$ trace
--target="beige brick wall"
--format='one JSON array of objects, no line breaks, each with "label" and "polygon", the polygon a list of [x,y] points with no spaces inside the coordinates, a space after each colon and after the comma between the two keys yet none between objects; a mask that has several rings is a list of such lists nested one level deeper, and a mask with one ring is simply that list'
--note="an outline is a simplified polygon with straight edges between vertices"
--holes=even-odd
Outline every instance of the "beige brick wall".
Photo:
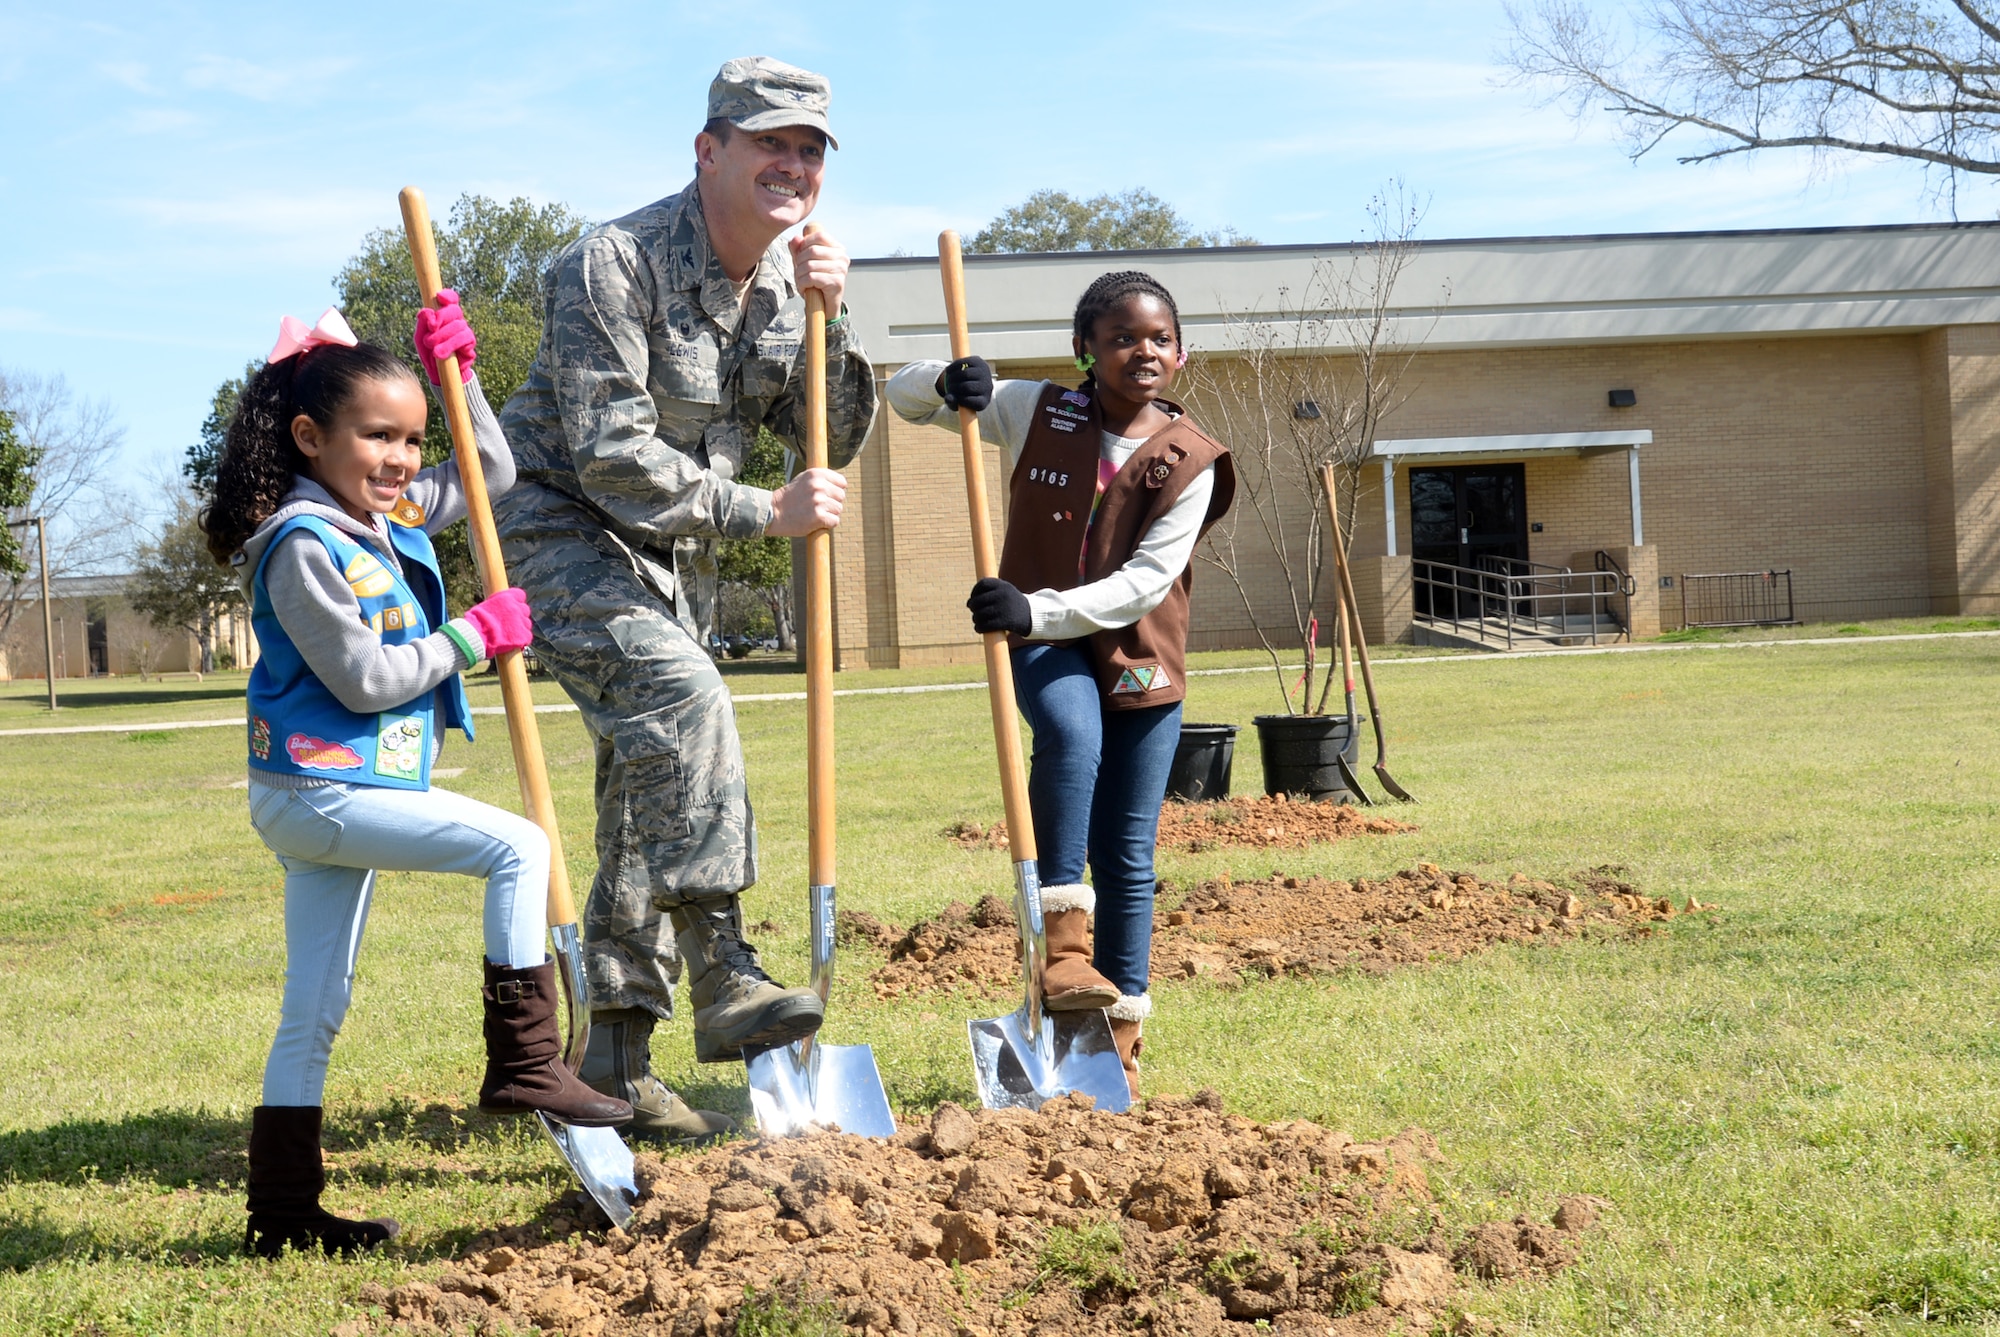
[{"label": "beige brick wall", "polygon": [[[1650,428],[1654,442],[1640,450],[1643,520],[1659,626],[1679,625],[1679,590],[1658,590],[1660,575],[1791,568],[1800,615],[1810,619],[1923,614],[1945,579],[2000,608],[2000,476],[1989,444],[2000,437],[2000,328],[1980,326],[1923,335],[1841,336],[1427,353],[1417,356],[1403,383],[1409,397],[1382,429],[1389,439]],[[852,481],[862,492],[836,542],[844,666],[970,662],[978,653],[961,604],[973,577],[957,436],[904,423],[886,409]],[[1574,554],[1631,547],[1627,457],[1614,452],[1596,456],[1526,459],[1525,472],[1533,560],[1568,565]],[[1191,643],[1202,649],[1257,643],[1239,593],[1210,566],[1196,563]],[[1290,602],[1274,558],[1258,555],[1248,517],[1238,537],[1249,601],[1274,628],[1290,624]],[[1353,550],[1358,559],[1386,553],[1379,465],[1370,462],[1361,475]],[[1408,468],[1396,470],[1397,551],[1409,553]],[[988,485],[997,542],[1005,497],[997,450],[988,447]],[[1067,368],[1006,366],[1002,375],[1074,377]],[[1607,391],[1634,388],[1637,407],[1611,410]],[[1331,628],[1331,578],[1320,581],[1321,625]],[[1305,519],[1299,495],[1286,508],[1295,533]],[[1256,461],[1238,452],[1238,468],[1254,475]]]}]

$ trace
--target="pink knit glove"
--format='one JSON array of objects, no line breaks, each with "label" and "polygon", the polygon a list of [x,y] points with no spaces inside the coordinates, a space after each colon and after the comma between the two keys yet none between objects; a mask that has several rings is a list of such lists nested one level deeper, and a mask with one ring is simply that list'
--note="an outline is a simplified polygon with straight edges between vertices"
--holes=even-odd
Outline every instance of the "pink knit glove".
[{"label": "pink knit glove", "polygon": [[476,337],[464,315],[456,291],[448,289],[439,289],[436,308],[423,308],[418,311],[413,336],[413,343],[431,384],[436,387],[439,383],[438,365],[446,357],[457,355],[462,381],[469,381],[476,358]]},{"label": "pink knit glove", "polygon": [[471,607],[462,615],[479,634],[488,658],[525,648],[532,640],[532,624],[524,590],[508,587]]}]

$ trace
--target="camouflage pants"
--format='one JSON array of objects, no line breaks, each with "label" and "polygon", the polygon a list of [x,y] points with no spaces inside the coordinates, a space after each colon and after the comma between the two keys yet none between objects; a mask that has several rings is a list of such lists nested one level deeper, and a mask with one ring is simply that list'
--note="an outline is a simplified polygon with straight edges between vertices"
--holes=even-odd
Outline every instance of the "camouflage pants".
[{"label": "camouflage pants", "polygon": [[531,535],[515,529],[504,544],[510,579],[527,592],[535,623],[534,651],[577,704],[595,748],[596,846],[598,868],[584,912],[582,935],[593,1009],[640,1008],[670,1018],[680,963],[668,911],[678,904],[734,894],[756,881],[756,837],[731,698],[709,655],[684,628],[654,581],[643,579],[632,557],[601,536],[576,533]]}]

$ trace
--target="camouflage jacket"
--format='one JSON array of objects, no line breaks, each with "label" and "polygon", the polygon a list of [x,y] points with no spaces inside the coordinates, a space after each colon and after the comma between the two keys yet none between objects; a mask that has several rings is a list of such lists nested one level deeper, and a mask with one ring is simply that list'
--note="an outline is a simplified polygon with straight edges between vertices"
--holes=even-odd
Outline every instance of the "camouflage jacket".
[{"label": "camouflage jacket", "polygon": [[[804,301],[791,282],[791,257],[779,241],[760,259],[741,313],[733,286],[710,248],[696,183],[682,191],[588,232],[558,256],[548,275],[544,332],[528,378],[505,406],[501,422],[516,457],[520,482],[500,520],[510,539],[530,540],[535,533],[599,527],[637,555],[668,598],[682,597],[682,620],[703,635],[712,630],[716,539],[758,537],[772,518],[769,491],[734,481],[761,425],[797,451],[802,440]],[[830,464],[839,468],[859,452],[876,408],[873,371],[848,321],[828,328],[828,444]]]}]

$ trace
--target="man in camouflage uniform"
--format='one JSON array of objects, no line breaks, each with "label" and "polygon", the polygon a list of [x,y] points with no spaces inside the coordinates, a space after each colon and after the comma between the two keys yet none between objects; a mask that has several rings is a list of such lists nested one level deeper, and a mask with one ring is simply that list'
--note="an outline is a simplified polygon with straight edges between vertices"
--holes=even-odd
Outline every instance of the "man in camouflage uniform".
[{"label": "man in camouflage uniform", "polygon": [[509,573],[528,594],[536,624],[535,651],[576,702],[595,745],[598,868],[583,922],[593,1028],[583,1079],[634,1104],[635,1130],[688,1138],[727,1129],[724,1116],[690,1109],[651,1074],[648,1041],[656,1018],[669,1018],[681,960],[688,962],[697,1059],[721,1063],[813,1033],[823,1010],[812,991],[773,983],[744,939],[739,893],[756,879],[756,837],[730,695],[705,648],[713,628],[718,540],[799,535],[838,523],[845,483],[833,470],[805,470],[775,493],[734,481],[761,426],[793,445],[804,438],[803,288],[819,288],[827,302],[829,456],[838,466],[859,451],[876,406],[872,371],[841,305],[848,257],[823,233],[779,243],[816,205],[829,135],[826,79],[763,57],[728,61],[711,85],[707,124],[696,139],[697,179],[682,191],[585,234],[550,269],[544,334],[531,374],[502,413],[520,479],[495,505]]}]

